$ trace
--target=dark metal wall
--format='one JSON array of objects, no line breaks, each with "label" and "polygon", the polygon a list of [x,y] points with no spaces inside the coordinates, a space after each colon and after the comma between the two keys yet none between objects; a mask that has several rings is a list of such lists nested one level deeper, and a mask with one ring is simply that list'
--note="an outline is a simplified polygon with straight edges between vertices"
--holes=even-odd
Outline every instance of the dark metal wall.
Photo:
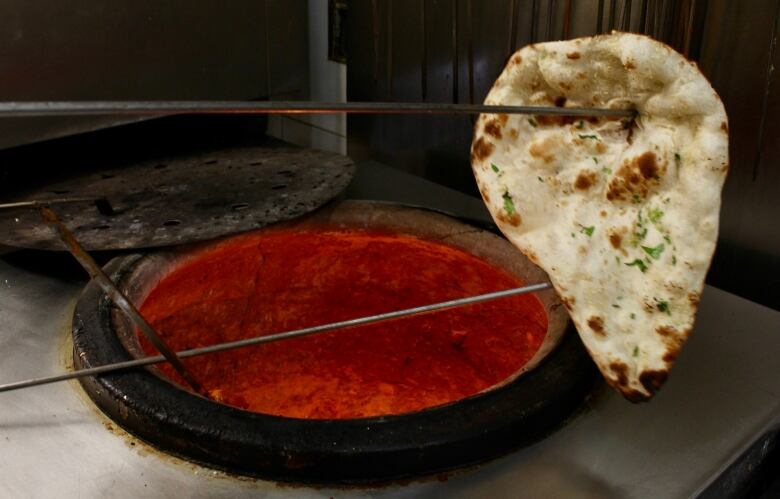
[{"label": "dark metal wall", "polygon": [[[283,96],[305,96],[308,91],[308,37],[307,0],[233,0],[226,2],[195,0],[111,0],[76,0],[60,1],[0,0],[0,100],[197,99],[241,99]],[[127,120],[113,117],[97,118],[37,118],[0,121],[0,148],[97,128]]]},{"label": "dark metal wall", "polygon": [[780,67],[780,53],[776,48],[779,26],[780,0],[752,0],[748,2],[718,1],[710,0],[699,62],[723,100],[730,120],[730,139],[731,167],[724,191],[719,245],[710,276],[711,281],[720,287],[780,309],[780,81],[774,68]]},{"label": "dark metal wall", "polygon": [[[712,284],[780,309],[780,171],[780,82],[771,68],[780,64],[775,46],[780,0],[753,0],[746,2],[719,0],[356,0],[349,3],[348,48],[348,100],[376,100],[480,103],[512,52],[528,43],[595,34],[615,29],[647,33],[696,59],[723,99],[730,118],[732,167],[724,192],[720,243],[709,279]],[[468,162],[473,117],[350,116],[348,123],[348,151],[354,159],[372,158],[462,191],[477,194]]]}]

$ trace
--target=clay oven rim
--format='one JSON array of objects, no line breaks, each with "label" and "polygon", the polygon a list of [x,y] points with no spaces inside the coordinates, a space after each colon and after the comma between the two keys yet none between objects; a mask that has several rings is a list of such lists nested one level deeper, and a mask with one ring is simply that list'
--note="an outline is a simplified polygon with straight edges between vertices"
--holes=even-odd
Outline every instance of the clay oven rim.
[{"label": "clay oven rim", "polygon": [[[328,206],[301,218],[261,229],[263,233],[288,229],[308,230],[324,228],[390,230],[434,241],[439,241],[462,249],[521,279],[523,283],[550,283],[546,273],[532,263],[505,239],[485,230],[473,227],[441,214],[426,210],[393,204],[364,201],[342,201]],[[140,261],[122,281],[122,289],[133,303],[140,304],[164,277],[183,264],[239,235],[166,251],[152,253]],[[472,396],[489,391],[506,384],[534,368],[557,346],[566,330],[568,316],[557,295],[552,289],[535,294],[542,304],[548,319],[548,328],[542,344],[533,357],[516,372],[498,383]],[[111,317],[122,345],[136,358],[145,356],[133,328],[119,311],[115,310]],[[147,368],[166,381],[173,382],[156,367]],[[465,399],[460,399],[450,403],[456,403]]]},{"label": "clay oven rim", "polygon": [[[145,368],[80,380],[86,392],[104,413],[131,433],[166,452],[216,468],[274,480],[313,483],[367,483],[424,475],[485,461],[537,440],[552,431],[580,405],[596,379],[596,369],[561,311],[562,339],[535,368],[500,386],[453,403],[401,415],[339,420],[312,420],[281,417],[245,411],[211,401],[183,390]],[[117,333],[123,322],[98,287],[89,283],[76,306],[73,322],[74,366],[80,369],[132,358],[119,336],[138,342],[125,323],[125,334]],[[170,263],[171,259],[208,245],[197,245],[185,249],[146,254],[132,254],[114,258],[106,268],[108,275],[132,296],[142,296],[153,283],[128,278],[146,269],[163,268],[152,264],[156,260]],[[293,224],[307,224],[342,213],[379,227],[389,218],[396,225],[406,218],[399,215],[412,209],[394,206],[346,202],[322,210]],[[446,242],[479,237],[477,233],[489,234],[489,239],[508,244],[497,236],[458,224],[460,234],[449,234]],[[451,218],[414,209],[428,217],[430,236],[440,234],[437,227],[450,225]],[[545,306],[555,312],[563,310],[551,290],[539,294]],[[528,263],[524,264],[532,272],[542,272]],[[477,251],[491,252],[492,243]]]}]

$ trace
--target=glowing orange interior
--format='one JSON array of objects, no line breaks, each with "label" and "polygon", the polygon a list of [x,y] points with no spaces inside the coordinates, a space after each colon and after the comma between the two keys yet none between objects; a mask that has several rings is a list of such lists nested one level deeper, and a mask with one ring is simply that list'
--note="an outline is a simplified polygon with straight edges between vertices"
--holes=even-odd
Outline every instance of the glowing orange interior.
[{"label": "glowing orange interior", "polygon": [[[179,350],[249,337],[274,333],[510,288],[524,284],[510,274],[460,249],[445,244],[394,233],[323,229],[319,230],[276,230],[235,237],[199,254],[164,277],[145,298],[140,310],[174,349]],[[246,410],[289,417],[320,419],[341,419],[405,413],[456,401],[495,385],[519,370],[539,348],[547,328],[547,317],[541,303],[534,295],[525,295],[414,317],[188,359],[184,362],[215,400]],[[161,368],[168,377],[181,381],[167,364]],[[144,339],[140,341],[146,353],[156,353]]]}]

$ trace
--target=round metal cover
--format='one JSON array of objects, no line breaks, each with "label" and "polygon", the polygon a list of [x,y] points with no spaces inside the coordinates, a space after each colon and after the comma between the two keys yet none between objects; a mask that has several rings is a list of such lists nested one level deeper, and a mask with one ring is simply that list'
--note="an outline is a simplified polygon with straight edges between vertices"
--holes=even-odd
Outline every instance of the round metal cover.
[{"label": "round metal cover", "polygon": [[[89,201],[52,204],[54,210],[87,250],[121,249],[166,246],[210,239],[257,228],[276,222],[294,218],[314,210],[341,194],[353,176],[354,164],[348,157],[334,153],[287,147],[251,147],[220,150],[139,163],[128,167],[100,171],[48,186],[44,189],[27,193],[20,200],[49,201],[59,199],[85,198]],[[0,210],[0,244],[36,249],[63,250],[63,246],[33,208]]]}]

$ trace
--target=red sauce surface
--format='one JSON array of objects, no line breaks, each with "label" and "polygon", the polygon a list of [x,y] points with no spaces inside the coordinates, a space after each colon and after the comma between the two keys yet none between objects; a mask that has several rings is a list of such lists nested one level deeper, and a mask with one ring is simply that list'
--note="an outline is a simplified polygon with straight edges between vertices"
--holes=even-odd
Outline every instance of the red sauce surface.
[{"label": "red sauce surface", "polygon": [[[293,231],[289,230],[239,236],[202,253],[165,276],[142,303],[141,312],[175,350],[179,350],[348,319],[514,287],[523,284],[517,278],[458,248],[401,234],[344,230]],[[188,359],[184,362],[215,400],[250,411],[290,417],[321,419],[354,418],[410,412],[462,399],[499,383],[520,369],[539,348],[547,328],[547,315],[535,295],[524,295],[435,313]],[[161,368],[172,379],[180,381],[168,364]],[[142,338],[146,353],[156,353]]]}]

